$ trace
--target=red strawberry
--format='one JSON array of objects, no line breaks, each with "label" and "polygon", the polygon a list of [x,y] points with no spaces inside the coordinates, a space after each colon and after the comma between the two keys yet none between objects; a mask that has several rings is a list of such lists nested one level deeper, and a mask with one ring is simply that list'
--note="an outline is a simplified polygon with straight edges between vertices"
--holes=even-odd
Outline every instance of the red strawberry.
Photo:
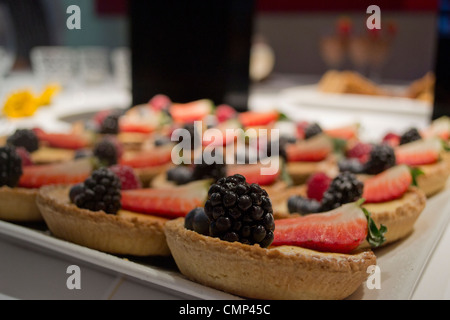
[{"label": "red strawberry", "polygon": [[333,145],[331,140],[325,135],[318,135],[307,140],[301,140],[294,144],[288,144],[286,147],[286,151],[288,162],[298,162],[302,161],[309,162],[316,162],[324,160],[333,150]]},{"label": "red strawberry", "polygon": [[219,123],[221,123],[227,121],[236,117],[237,113],[237,111],[232,107],[228,105],[222,104],[224,105],[219,105],[216,109],[216,116]]},{"label": "red strawberry", "polygon": [[365,163],[368,159],[370,155],[370,153],[372,149],[372,145],[370,143],[357,142],[355,145],[350,148],[346,153],[347,158],[358,159],[361,163]]},{"label": "red strawberry", "polygon": [[149,105],[154,109],[152,110],[159,111],[169,108],[172,103],[171,99],[167,96],[162,94],[159,94],[155,96],[149,101]]},{"label": "red strawberry", "polygon": [[234,120],[229,120],[218,124],[216,127],[206,130],[203,135],[203,146],[226,146],[231,143],[235,141],[239,133],[238,129],[240,129],[239,121]]},{"label": "red strawberry", "polygon": [[434,163],[438,161],[443,148],[440,140],[436,138],[432,138],[424,140],[419,140],[412,142],[399,146],[395,150],[397,164],[405,164],[411,166],[430,164]]},{"label": "red strawberry", "polygon": [[119,164],[129,166],[133,168],[140,168],[153,167],[162,165],[166,164],[170,162],[172,158],[172,147],[166,145],[148,150],[140,151],[137,153],[126,154],[126,152],[119,161]]},{"label": "red strawberry", "polygon": [[272,246],[290,245],[325,252],[349,253],[356,249],[367,237],[368,227],[367,218],[358,203],[351,203],[342,206],[336,209],[325,213],[313,214],[292,218],[276,220],[275,223],[274,240]]},{"label": "red strawberry", "polygon": [[327,135],[331,137],[336,138],[347,140],[354,139],[352,138],[357,138],[359,133],[359,126],[355,124],[356,125],[350,125],[339,127],[324,130]]},{"label": "red strawberry", "polygon": [[175,122],[180,123],[189,123],[202,120],[208,115],[212,113],[214,109],[214,103],[210,100],[204,99],[202,100],[196,101],[184,104],[176,103],[178,104],[172,104],[169,110],[172,117]]},{"label": "red strawberry", "polygon": [[[237,174],[244,176],[249,184],[258,184],[262,186],[267,186],[272,184],[280,177],[281,173],[280,163],[278,158],[273,158],[271,165],[264,165],[260,163],[256,164],[247,164],[239,165],[241,164],[229,165],[227,167],[227,175],[230,176]],[[270,171],[269,168],[274,168]],[[264,170],[268,170],[271,172],[268,172]]]},{"label": "red strawberry", "polygon": [[250,111],[239,114],[238,118],[242,125],[242,126],[246,127],[259,126],[264,126],[274,122],[278,120],[280,116],[279,112],[275,111],[261,112]]},{"label": "red strawberry", "polygon": [[45,143],[54,148],[77,150],[85,148],[89,146],[91,141],[85,136],[80,134],[70,133],[48,133],[41,129],[34,129],[34,131],[40,141]]},{"label": "red strawberry", "polygon": [[375,176],[368,179],[364,182],[364,190],[362,198],[366,199],[366,203],[375,203],[384,202],[400,198],[408,189],[412,182],[412,176],[409,167],[405,165],[400,165],[391,168]]},{"label": "red strawberry", "polygon": [[122,191],[122,208],[134,212],[145,214],[162,216],[168,218],[184,217],[192,210],[198,207],[203,207],[207,198],[210,183],[204,180],[190,183],[182,186],[158,188],[153,188],[133,190]]},{"label": "red strawberry", "polygon": [[66,184],[76,184],[85,181],[91,173],[93,169],[92,161],[88,158],[81,159],[67,162],[53,164],[28,166],[23,168],[23,174],[19,182],[19,187],[30,188],[39,188],[45,185]]},{"label": "red strawberry", "polygon": [[115,165],[108,168],[117,175],[121,181],[121,189],[124,190],[129,190],[138,189],[142,188],[142,184],[132,168],[128,166],[119,165]]},{"label": "red strawberry", "polygon": [[316,173],[315,173],[308,179],[307,184],[307,197],[310,199],[314,199],[320,202],[322,200],[324,192],[327,190],[332,180],[327,174],[320,172]]}]

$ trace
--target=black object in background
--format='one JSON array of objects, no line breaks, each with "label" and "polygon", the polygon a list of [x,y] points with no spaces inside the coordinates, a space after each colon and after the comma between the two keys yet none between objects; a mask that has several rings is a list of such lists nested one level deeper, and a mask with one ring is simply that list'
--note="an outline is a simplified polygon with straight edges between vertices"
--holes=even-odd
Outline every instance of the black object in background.
[{"label": "black object in background", "polygon": [[437,51],[435,66],[435,74],[436,78],[435,91],[435,98],[432,119],[433,120],[443,116],[450,116],[450,59],[449,61],[450,53],[450,0],[442,0],[440,4],[440,9],[438,19],[438,28]]},{"label": "black object in background", "polygon": [[225,0],[153,1],[129,0],[130,44],[132,52],[132,92],[134,105],[148,102],[155,94],[167,94],[173,101],[182,103],[202,99],[211,99],[216,104],[228,103],[240,111],[247,109],[250,80],[249,74],[251,41],[253,26],[254,0]]}]

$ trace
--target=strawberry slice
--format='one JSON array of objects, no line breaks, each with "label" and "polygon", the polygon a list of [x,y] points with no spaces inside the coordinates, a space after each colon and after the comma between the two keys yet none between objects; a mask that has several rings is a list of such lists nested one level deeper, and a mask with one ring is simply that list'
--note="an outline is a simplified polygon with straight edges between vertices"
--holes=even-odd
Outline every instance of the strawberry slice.
[{"label": "strawberry slice", "polygon": [[443,147],[441,141],[437,138],[430,138],[423,140],[419,140],[399,146],[395,150],[397,164],[405,164],[411,166],[415,166],[435,163],[439,160]]},{"label": "strawberry slice", "polygon": [[349,125],[333,128],[332,128],[325,130],[325,133],[329,136],[333,138],[337,138],[341,139],[348,140],[355,138],[357,138],[359,133],[359,125],[355,124],[351,124],[353,125]]},{"label": "strawberry slice", "polygon": [[323,252],[349,253],[356,249],[366,238],[368,233],[368,220],[363,210],[358,203],[350,203],[328,212],[324,213],[313,214],[292,218],[276,220],[275,225],[274,240],[271,246],[280,246],[284,245],[297,246]]},{"label": "strawberry slice", "polygon": [[88,147],[90,144],[90,140],[87,136],[79,134],[73,133],[49,133],[37,128],[33,130],[37,136],[40,141],[46,143],[49,147],[65,149],[76,150],[82,149]]},{"label": "strawberry slice", "polygon": [[198,207],[202,207],[207,199],[210,182],[205,180],[197,181],[181,186],[158,188],[152,188],[122,191],[122,209],[143,214],[162,216],[168,218],[184,217],[192,210]]},{"label": "strawberry slice", "polygon": [[302,161],[309,162],[318,162],[324,160],[333,150],[333,145],[331,139],[324,134],[320,134],[307,140],[301,140],[294,144],[288,144],[286,147],[286,153],[288,162],[298,162]]},{"label": "strawberry slice", "polygon": [[238,129],[241,129],[239,122],[235,120],[228,120],[228,121],[220,123],[214,128],[208,129],[204,132],[202,144],[206,147],[207,146],[215,147],[220,146],[226,146],[235,141],[239,133]]},{"label": "strawberry slice", "polygon": [[232,176],[236,174],[239,174],[245,177],[247,182],[251,184],[255,183],[261,186],[267,186],[272,184],[277,181],[281,174],[281,169],[280,165],[279,158],[273,158],[271,164],[268,165],[260,163],[256,164],[242,164],[244,165],[236,164],[227,166],[227,175]]},{"label": "strawberry slice", "polygon": [[280,116],[279,112],[275,111],[261,112],[251,111],[247,111],[249,112],[244,112],[240,114],[239,114],[238,118],[243,127],[247,127],[260,126],[264,126],[274,122],[278,120]]},{"label": "strawberry slice", "polygon": [[172,146],[166,145],[167,146],[156,147],[149,150],[145,150],[134,153],[124,154],[119,161],[120,165],[128,166],[134,168],[142,168],[153,167],[162,165],[166,164],[170,162],[172,158]]},{"label": "strawberry slice", "polygon": [[36,165],[28,166],[23,168],[23,174],[19,182],[19,186],[25,188],[39,188],[45,185],[76,184],[85,181],[90,175],[93,169],[93,165],[91,159],[87,158],[60,163],[44,165]]},{"label": "strawberry slice", "polygon": [[210,100],[205,99],[191,102],[183,104],[181,103],[172,104],[169,110],[172,117],[175,122],[182,123],[189,123],[197,121],[201,121],[203,119],[208,115],[213,113],[214,107],[214,103]]},{"label": "strawberry slice", "polygon": [[367,203],[375,203],[384,202],[400,198],[408,189],[412,182],[412,177],[410,169],[407,165],[398,165],[387,170],[375,176],[368,179],[364,182],[364,189],[362,198],[364,198]]}]

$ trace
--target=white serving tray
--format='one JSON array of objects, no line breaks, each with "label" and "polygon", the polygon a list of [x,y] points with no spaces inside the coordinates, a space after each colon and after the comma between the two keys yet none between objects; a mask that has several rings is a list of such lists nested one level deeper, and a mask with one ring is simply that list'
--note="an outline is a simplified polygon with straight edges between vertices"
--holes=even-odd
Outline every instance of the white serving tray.
[{"label": "white serving tray", "polygon": [[[377,264],[381,271],[381,289],[368,289],[365,282],[348,300],[406,300],[411,298],[427,263],[450,220],[450,188],[446,190],[428,200],[426,207],[416,223],[414,232],[407,238],[397,243],[375,250],[377,257]],[[146,264],[138,261],[133,261],[87,248],[58,239],[50,235],[49,231],[42,231],[6,222],[0,221],[0,234],[12,240],[41,248],[62,256],[68,256],[95,265],[108,271],[116,272],[140,280],[157,287],[164,291],[172,290],[192,299],[211,300],[233,300],[241,298],[192,282],[176,271]]]}]

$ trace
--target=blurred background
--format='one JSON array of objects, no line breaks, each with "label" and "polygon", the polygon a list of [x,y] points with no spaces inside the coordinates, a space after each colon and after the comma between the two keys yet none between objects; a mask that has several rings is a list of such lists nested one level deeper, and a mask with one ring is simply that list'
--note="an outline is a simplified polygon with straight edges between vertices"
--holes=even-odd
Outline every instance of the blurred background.
[{"label": "blurred background", "polygon": [[[86,101],[87,91],[114,88],[111,100],[128,106],[144,103],[155,94],[164,93],[180,102],[209,97],[217,103],[228,103],[243,111],[262,99],[252,99],[252,93],[271,93],[303,87],[295,92],[304,104],[312,90],[337,94],[357,94],[393,97],[405,97],[430,105],[434,102],[434,90],[439,24],[443,27],[441,14],[448,1],[428,0],[364,1],[352,0],[330,1],[324,0],[306,1],[270,0],[218,1],[205,7],[205,1],[151,3],[147,1],[116,0],[0,0],[0,94],[4,97],[18,86],[26,86],[25,75],[33,75],[32,86],[40,90],[50,83],[56,83],[66,90],[83,89],[83,93],[77,96],[77,101]],[[370,30],[366,28],[367,6],[375,4],[381,8],[382,30]],[[76,4],[81,10],[81,29],[69,30],[66,25],[69,15],[66,8]],[[266,100],[267,105],[273,104],[273,100]]]}]

